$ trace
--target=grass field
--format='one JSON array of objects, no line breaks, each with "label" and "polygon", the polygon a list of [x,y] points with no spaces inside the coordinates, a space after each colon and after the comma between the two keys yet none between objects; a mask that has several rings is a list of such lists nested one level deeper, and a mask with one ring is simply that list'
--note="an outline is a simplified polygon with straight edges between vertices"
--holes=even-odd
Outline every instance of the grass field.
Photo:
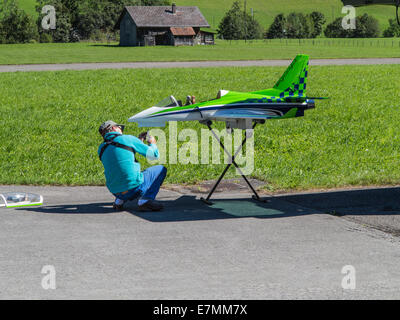
[{"label": "grass field", "polygon": [[242,41],[227,41],[219,40],[215,46],[173,47],[168,46],[150,47],[120,47],[113,44],[76,43],[64,44],[28,44],[0,45],[0,64],[26,64],[51,63],[100,62],[162,61],[188,61],[221,60],[251,60],[274,59],[292,59],[296,54],[301,53],[309,54],[313,58],[359,58],[382,57],[400,57],[400,39],[334,39],[300,40],[293,39],[289,40],[250,41],[246,43]]},{"label": "grass field", "polygon": [[[101,139],[97,132],[99,124],[108,119],[126,123],[128,117],[171,94],[181,98],[193,93],[200,100],[214,98],[217,90],[221,88],[240,91],[258,90],[272,86],[285,69],[280,67],[265,68],[174,69],[75,71],[31,73],[6,73],[0,75],[0,107],[2,111],[0,138],[0,184],[43,184],[98,185],[104,183],[102,168],[96,152]],[[254,177],[267,181],[271,189],[301,189],[358,185],[400,184],[400,135],[398,129],[400,113],[398,82],[400,66],[394,65],[379,66],[354,66],[310,67],[308,94],[314,96],[326,96],[331,98],[318,104],[316,109],[308,111],[304,118],[270,121],[256,130],[255,149],[256,153]],[[169,172],[167,181],[171,183],[191,183],[201,180],[216,178],[224,165],[190,165],[168,165]],[[200,131],[200,123],[180,123],[179,128],[193,128]],[[127,133],[136,135],[141,131],[134,123],[127,126]]]},{"label": "grass field", "polygon": [[[247,7],[248,13],[253,8],[255,18],[259,21],[263,28],[267,28],[272,22],[276,15],[283,12],[288,13],[293,11],[307,13],[317,10],[323,13],[326,17],[328,23],[338,17],[343,16],[341,12],[343,5],[340,0],[262,0],[247,0]],[[206,18],[213,29],[217,28],[219,23],[226,11],[230,9],[234,0],[221,0],[217,1],[207,0],[173,0],[177,5],[186,6],[198,6]],[[357,15],[367,13],[371,14],[379,20],[381,31],[388,27],[388,18],[395,18],[395,11],[394,6],[368,6],[370,7],[357,8]],[[22,8],[29,13],[36,16],[35,8],[36,0],[18,0]]]}]

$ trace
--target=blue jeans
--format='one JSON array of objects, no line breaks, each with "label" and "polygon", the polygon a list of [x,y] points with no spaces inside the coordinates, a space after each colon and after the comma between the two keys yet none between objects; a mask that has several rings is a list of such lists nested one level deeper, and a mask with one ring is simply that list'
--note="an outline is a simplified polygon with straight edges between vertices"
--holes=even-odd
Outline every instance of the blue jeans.
[{"label": "blue jeans", "polygon": [[144,180],[142,184],[135,188],[130,190],[125,194],[114,194],[116,198],[124,201],[133,200],[140,197],[140,200],[153,200],[155,199],[164,180],[166,176],[167,170],[164,166],[160,165],[150,167],[142,172]]}]

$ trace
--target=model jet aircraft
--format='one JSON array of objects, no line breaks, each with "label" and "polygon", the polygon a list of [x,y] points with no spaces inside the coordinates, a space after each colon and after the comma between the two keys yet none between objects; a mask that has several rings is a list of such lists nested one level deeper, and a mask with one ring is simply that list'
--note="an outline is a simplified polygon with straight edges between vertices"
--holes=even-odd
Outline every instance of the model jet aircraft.
[{"label": "model jet aircraft", "polygon": [[299,117],[304,116],[304,111],[315,107],[315,99],[325,99],[323,98],[311,98],[306,96],[309,57],[305,55],[298,55],[291,64],[273,88],[264,90],[247,93],[236,92],[224,90],[219,91],[216,99],[185,106],[180,103],[172,96],[162,100],[159,104],[129,118],[128,122],[137,122],[140,127],[155,127],[164,126],[169,121],[199,121],[207,126],[217,140],[224,151],[229,157],[230,161],[206,198],[200,199],[208,204],[212,204],[209,200],[215,190],[232,164],[235,166],[254,194],[253,199],[263,201],[252,186],[235,161],[235,158],[244,145],[248,137],[247,133],[238,149],[231,155],[212,128],[212,121],[224,121],[230,132],[233,128],[246,129],[254,129],[258,123],[263,123],[269,119],[281,119]]},{"label": "model jet aircraft", "polygon": [[342,0],[343,3],[346,7],[346,5],[350,5],[356,7],[368,5],[391,5],[396,6],[396,16],[398,24],[400,25],[400,21],[398,13],[400,5],[400,0]]},{"label": "model jet aircraft", "polygon": [[323,99],[321,98],[310,98],[306,96],[309,57],[306,55],[298,55],[291,64],[273,88],[264,90],[246,93],[223,90],[219,91],[216,99],[185,106],[183,106],[172,96],[165,99],[156,105],[131,117],[128,121],[138,123],[139,127],[163,127],[169,121],[200,121],[204,123],[208,121],[224,121],[228,129],[238,128],[241,129],[251,129],[254,122],[263,122],[268,119],[280,119],[304,116],[304,111],[315,107],[315,99]]}]

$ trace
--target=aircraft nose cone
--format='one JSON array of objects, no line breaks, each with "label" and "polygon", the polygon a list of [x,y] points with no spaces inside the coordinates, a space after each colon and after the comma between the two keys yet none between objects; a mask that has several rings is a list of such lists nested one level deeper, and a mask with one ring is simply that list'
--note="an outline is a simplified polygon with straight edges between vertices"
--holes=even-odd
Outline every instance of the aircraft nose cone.
[{"label": "aircraft nose cone", "polygon": [[134,122],[138,120],[143,119],[147,113],[146,111],[143,111],[133,116],[128,119],[128,122]]},{"label": "aircraft nose cone", "polygon": [[136,115],[133,116],[128,119],[128,122],[133,122],[137,119]]}]

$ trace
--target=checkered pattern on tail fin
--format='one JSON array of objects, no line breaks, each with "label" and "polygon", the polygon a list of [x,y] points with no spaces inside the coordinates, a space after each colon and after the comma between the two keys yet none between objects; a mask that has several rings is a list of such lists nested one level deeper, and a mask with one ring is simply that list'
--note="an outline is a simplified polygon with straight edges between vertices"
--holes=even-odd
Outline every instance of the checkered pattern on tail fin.
[{"label": "checkered pattern on tail fin", "polygon": [[307,81],[308,72],[309,58],[307,55],[298,55],[291,64],[279,80],[274,87],[274,89],[278,89],[282,91],[280,95],[280,98],[295,96],[299,96],[301,97],[306,95]]}]

